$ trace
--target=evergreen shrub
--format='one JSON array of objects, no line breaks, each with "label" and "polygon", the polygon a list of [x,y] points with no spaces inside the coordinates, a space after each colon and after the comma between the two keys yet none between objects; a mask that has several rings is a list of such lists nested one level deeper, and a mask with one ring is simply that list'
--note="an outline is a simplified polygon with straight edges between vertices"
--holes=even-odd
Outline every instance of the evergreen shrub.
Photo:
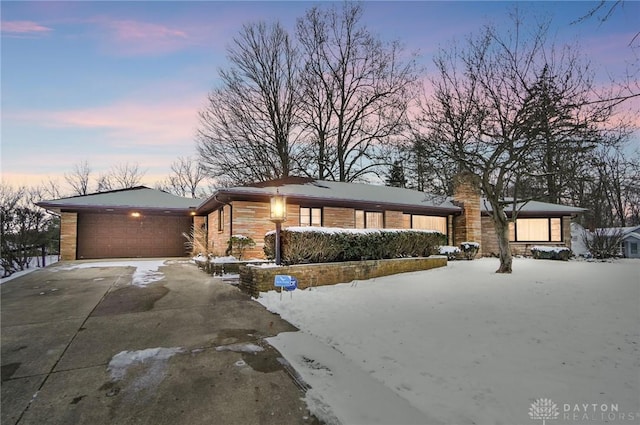
[{"label": "evergreen shrub", "polygon": [[[395,229],[370,229],[364,230],[332,228],[289,227],[281,231],[281,263],[287,265],[296,264],[384,259],[411,257],[424,257],[439,253],[438,249],[446,240],[446,236],[439,232],[431,231]],[[275,258],[275,231],[266,233],[264,250],[267,258],[271,259]]]}]

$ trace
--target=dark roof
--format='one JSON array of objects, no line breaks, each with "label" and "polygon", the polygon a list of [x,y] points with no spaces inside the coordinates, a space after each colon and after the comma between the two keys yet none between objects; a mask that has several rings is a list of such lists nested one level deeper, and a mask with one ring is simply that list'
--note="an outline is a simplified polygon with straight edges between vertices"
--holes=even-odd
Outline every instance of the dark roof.
[{"label": "dark roof", "polygon": [[185,211],[194,210],[201,201],[197,199],[180,197],[160,190],[149,188],[145,186],[139,186],[131,188],[109,191],[39,202],[37,205],[54,212],[59,213],[63,210],[69,211],[80,210],[125,209],[158,210],[173,211]]}]

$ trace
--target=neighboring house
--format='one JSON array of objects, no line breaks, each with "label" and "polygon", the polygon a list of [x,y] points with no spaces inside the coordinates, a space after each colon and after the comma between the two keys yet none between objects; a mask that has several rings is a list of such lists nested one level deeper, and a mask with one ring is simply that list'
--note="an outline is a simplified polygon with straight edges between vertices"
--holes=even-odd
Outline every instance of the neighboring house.
[{"label": "neighboring house", "polygon": [[639,251],[640,243],[640,226],[637,226],[630,231],[625,233],[622,242],[622,246],[623,256],[627,258],[640,258],[640,249]]},{"label": "neighboring house", "polygon": [[597,229],[603,234],[607,234],[616,237],[621,236],[620,249],[619,255],[626,258],[640,258],[640,226],[633,227],[618,227]]},{"label": "neighboring house", "polygon": [[197,206],[201,200],[178,197],[162,191],[141,186],[128,189],[118,190],[41,202],[38,205],[61,216],[60,241],[60,253],[63,260],[107,258],[168,257],[185,255],[185,238],[182,234],[190,231]]},{"label": "neighboring house", "polygon": [[[437,230],[446,235],[448,245],[459,245],[464,241],[480,242],[481,255],[496,255],[498,251],[494,228],[489,215],[490,209],[482,199],[475,178],[469,175],[459,175],[454,182],[455,194],[452,198],[431,196],[417,190],[373,185],[315,180],[310,178],[293,177],[245,186],[220,189],[202,202],[143,187],[43,202],[38,205],[61,215],[62,259],[176,256],[185,255],[183,232],[188,232],[191,224],[206,230],[206,241],[202,241],[210,253],[224,255],[231,235],[250,236],[257,244],[254,248],[245,252],[246,257],[263,257],[264,235],[276,227],[270,220],[270,198],[277,193],[287,197],[287,219],[282,226],[315,226],[349,228],[392,228]],[[519,215],[511,230],[511,243],[513,254],[530,254],[529,250],[532,245],[571,246],[570,222],[573,217],[584,209],[532,201],[519,206]]]}]

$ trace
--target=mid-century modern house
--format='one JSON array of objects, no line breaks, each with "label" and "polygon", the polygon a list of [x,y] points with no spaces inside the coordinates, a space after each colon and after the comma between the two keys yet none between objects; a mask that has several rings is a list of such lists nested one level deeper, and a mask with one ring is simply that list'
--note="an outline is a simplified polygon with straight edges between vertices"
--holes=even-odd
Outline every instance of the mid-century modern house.
[{"label": "mid-century modern house", "polygon": [[[417,190],[366,184],[322,181],[309,178],[293,177],[250,185],[220,189],[204,201],[178,197],[158,190],[142,187],[42,202],[38,205],[61,215],[61,257],[67,260],[92,258],[186,256],[183,233],[188,233],[192,224],[206,230],[206,245],[209,253],[223,255],[231,235],[245,235],[257,242],[253,250],[245,252],[245,258],[263,258],[264,235],[276,227],[270,219],[270,200],[276,195],[286,197],[286,220],[281,226],[316,226],[346,228],[389,228],[438,230],[447,236],[449,245],[458,245],[464,241],[480,242],[482,255],[496,254],[498,250],[495,232],[489,214],[490,210],[472,176],[460,175],[454,183],[455,191],[454,197],[434,197]],[[570,220],[584,209],[534,201],[518,206],[518,217],[510,232],[511,245],[513,253],[528,254],[532,245],[571,246]]]}]

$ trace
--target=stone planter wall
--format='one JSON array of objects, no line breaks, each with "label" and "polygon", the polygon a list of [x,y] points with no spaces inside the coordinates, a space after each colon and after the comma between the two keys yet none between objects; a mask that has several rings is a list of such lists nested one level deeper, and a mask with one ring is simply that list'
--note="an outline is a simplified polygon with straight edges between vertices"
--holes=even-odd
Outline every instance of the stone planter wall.
[{"label": "stone planter wall", "polygon": [[274,289],[274,279],[277,274],[294,276],[298,281],[298,287],[304,289],[309,287],[342,283],[346,283],[356,280],[363,280],[401,273],[425,270],[446,266],[447,262],[446,256],[433,256],[427,257],[395,259],[375,260],[330,263],[310,264],[274,267],[241,266],[239,288],[252,296],[257,297],[259,292],[264,292]]}]

